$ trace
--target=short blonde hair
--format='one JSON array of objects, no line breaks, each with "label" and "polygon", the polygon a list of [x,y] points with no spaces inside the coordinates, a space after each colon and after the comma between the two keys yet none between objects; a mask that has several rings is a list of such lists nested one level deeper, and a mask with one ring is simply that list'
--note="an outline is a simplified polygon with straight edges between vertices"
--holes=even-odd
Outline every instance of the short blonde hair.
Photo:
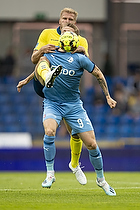
[{"label": "short blonde hair", "polygon": [[78,12],[71,8],[63,8],[65,9],[61,10],[60,14],[60,18],[62,16],[63,12],[71,13],[74,14],[75,18],[75,22],[76,21],[78,16]]}]

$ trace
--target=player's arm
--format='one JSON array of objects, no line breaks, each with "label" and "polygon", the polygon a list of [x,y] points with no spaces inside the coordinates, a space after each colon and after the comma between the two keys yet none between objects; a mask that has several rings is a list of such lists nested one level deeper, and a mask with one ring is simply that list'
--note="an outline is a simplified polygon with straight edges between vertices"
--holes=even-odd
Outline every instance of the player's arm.
[{"label": "player's arm", "polygon": [[48,45],[43,46],[38,50],[35,49],[32,54],[31,59],[31,61],[35,64],[37,64],[40,58],[46,53],[54,53],[56,48],[58,48],[56,46],[51,44],[46,44]]},{"label": "player's arm", "polygon": [[117,103],[116,101],[111,98],[109,92],[106,80],[103,74],[99,68],[95,65],[94,69],[92,73],[96,78],[98,81],[98,82],[102,89],[104,93],[107,100],[107,102],[110,107],[111,108],[115,108],[115,107]]},{"label": "player's arm", "polygon": [[[38,66],[39,62],[38,63],[35,68],[35,71],[32,72],[29,76],[24,79],[20,81],[19,82],[17,86],[17,91],[20,92],[22,87],[30,82],[34,77],[34,76],[36,69]],[[42,56],[41,57],[40,59],[39,57],[39,61],[40,61],[45,60],[43,59],[47,60],[48,64],[49,62],[46,57]]]},{"label": "player's arm", "polygon": [[[34,50],[32,55],[31,59],[34,64],[37,64],[41,57],[44,57],[42,56],[46,53],[54,52],[54,49],[56,49],[55,45],[48,44],[48,45],[42,47],[42,50],[40,47],[40,50]],[[20,92],[22,87],[27,84],[32,80],[34,76],[34,72],[33,71],[30,75],[23,80],[19,81],[19,82],[17,86],[17,91]]]},{"label": "player's arm", "polygon": [[30,75],[23,80],[19,81],[18,85],[17,86],[17,91],[20,92],[22,87],[27,84],[32,80],[34,76],[34,72],[33,71]]},{"label": "player's arm", "polygon": [[56,48],[55,45],[49,44],[48,41],[48,37],[50,33],[51,32],[47,29],[44,29],[41,33],[39,37],[36,45],[34,49],[31,57],[31,61],[35,64],[37,64],[40,58],[46,53],[50,53],[54,52]]}]

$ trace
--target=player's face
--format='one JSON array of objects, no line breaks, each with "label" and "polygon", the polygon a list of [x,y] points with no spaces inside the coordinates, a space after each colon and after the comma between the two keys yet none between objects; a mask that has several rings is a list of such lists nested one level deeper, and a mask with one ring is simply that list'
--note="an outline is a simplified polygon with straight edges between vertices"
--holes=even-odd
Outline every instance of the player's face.
[{"label": "player's face", "polygon": [[69,32],[75,32],[74,29],[68,26],[66,26],[61,29],[61,34],[68,31]]},{"label": "player's face", "polygon": [[66,24],[70,23],[75,24],[76,23],[75,19],[75,15],[72,13],[63,12],[59,20],[60,28],[61,30],[63,26],[64,27]]}]

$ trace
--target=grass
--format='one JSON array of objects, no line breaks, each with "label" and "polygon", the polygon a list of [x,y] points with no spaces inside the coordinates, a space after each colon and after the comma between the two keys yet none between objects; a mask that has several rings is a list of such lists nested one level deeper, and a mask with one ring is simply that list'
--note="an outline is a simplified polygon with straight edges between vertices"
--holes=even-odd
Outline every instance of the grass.
[{"label": "grass", "polygon": [[14,210],[18,209],[23,210],[59,210],[87,210],[91,209],[96,210],[108,210],[112,209],[119,210],[136,210],[140,209],[140,173],[132,173],[126,172],[122,173],[118,172],[113,173],[105,172],[106,179],[111,186],[115,188],[117,195],[116,197],[107,196],[101,188],[97,187],[95,181],[96,177],[94,173],[87,172],[86,174],[88,181],[87,185],[83,186],[78,183],[72,173],[68,172],[63,173],[59,172],[56,173],[56,182],[52,185],[51,189],[46,189],[41,187],[41,183],[44,179],[46,174],[43,172],[38,173],[30,172],[22,173],[0,172],[0,210]]}]

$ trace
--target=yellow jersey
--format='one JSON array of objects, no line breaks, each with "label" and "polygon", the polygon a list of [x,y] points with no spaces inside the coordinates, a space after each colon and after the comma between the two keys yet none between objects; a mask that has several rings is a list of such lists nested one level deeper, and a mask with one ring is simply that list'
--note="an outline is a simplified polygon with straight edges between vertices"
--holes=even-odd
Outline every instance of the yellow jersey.
[{"label": "yellow jersey", "polygon": [[[60,27],[56,28],[58,29],[44,29],[41,33],[39,37],[36,45],[34,49],[34,50],[38,50],[42,47],[48,44],[52,44],[56,46],[58,46],[59,40],[59,38],[61,34]],[[88,55],[88,44],[87,40],[83,37],[79,35],[79,45],[85,48],[85,49]]]}]

